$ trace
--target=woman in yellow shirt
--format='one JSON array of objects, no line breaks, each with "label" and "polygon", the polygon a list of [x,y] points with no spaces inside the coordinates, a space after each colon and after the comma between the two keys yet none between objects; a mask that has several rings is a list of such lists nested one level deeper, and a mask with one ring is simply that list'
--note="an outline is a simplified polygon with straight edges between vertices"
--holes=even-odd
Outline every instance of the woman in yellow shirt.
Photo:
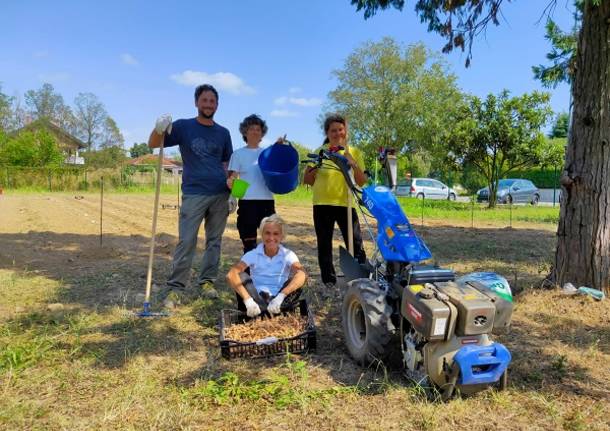
[{"label": "woman in yellow shirt", "polygon": [[[348,239],[347,200],[348,190],[345,180],[341,172],[337,170],[332,162],[325,161],[319,169],[315,167],[308,167],[305,172],[304,179],[305,184],[312,185],[313,193],[313,219],[317,239],[318,259],[323,283],[328,287],[336,285],[336,275],[333,263],[332,252],[332,241],[335,223],[339,226],[347,249]],[[328,114],[324,122],[324,131],[326,135],[324,149],[344,147],[338,152],[345,156],[353,172],[355,182],[360,186],[364,185],[367,179],[364,170],[364,162],[362,154],[357,148],[350,148],[347,144],[347,123],[345,117],[338,114]],[[356,211],[352,208],[352,217],[354,256],[360,263],[364,263],[366,258],[362,243],[362,239],[359,222]]]}]

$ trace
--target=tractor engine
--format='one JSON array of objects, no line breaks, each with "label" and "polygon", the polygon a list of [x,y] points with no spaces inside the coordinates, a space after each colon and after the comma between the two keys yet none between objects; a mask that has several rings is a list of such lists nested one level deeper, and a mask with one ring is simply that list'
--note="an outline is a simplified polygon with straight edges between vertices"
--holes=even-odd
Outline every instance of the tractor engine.
[{"label": "tractor engine", "polygon": [[427,376],[443,393],[448,399],[456,388],[463,393],[475,392],[488,385],[500,381],[504,376],[511,359],[510,353],[503,345],[490,341],[489,334],[504,330],[510,325],[513,303],[509,285],[504,278],[494,273],[473,273],[456,280],[453,271],[429,265],[405,267],[400,277],[393,277],[393,289],[401,291],[400,314],[404,319],[401,333],[404,364],[414,380],[418,381]]}]

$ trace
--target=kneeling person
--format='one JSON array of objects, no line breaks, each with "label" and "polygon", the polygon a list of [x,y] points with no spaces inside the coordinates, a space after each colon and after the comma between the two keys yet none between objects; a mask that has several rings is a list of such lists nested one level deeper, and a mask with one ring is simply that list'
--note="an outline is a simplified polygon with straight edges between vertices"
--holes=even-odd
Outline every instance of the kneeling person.
[{"label": "kneeling person", "polygon": [[[247,316],[254,317],[265,311],[278,315],[282,309],[292,309],[297,305],[302,287],[305,283],[307,276],[295,253],[280,244],[284,237],[284,222],[276,213],[268,217],[262,219],[259,230],[263,241],[254,249],[249,251],[243,255],[239,262],[232,266],[227,275],[227,281],[237,294],[238,309],[246,312]],[[250,276],[243,271],[250,267]]]}]

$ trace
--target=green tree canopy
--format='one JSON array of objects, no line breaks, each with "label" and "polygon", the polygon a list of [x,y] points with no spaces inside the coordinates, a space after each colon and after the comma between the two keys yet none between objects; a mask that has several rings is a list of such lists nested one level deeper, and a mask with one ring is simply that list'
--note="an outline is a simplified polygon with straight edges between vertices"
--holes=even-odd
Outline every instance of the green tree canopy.
[{"label": "green tree canopy", "polygon": [[[463,51],[467,49],[466,64],[468,68],[472,58],[471,49],[475,37],[485,29],[490,22],[499,26],[498,14],[503,0],[465,0],[451,1],[429,0],[418,0],[415,4],[415,11],[420,17],[422,22],[426,22],[429,30],[440,34],[448,40],[442,50],[445,54],[457,48]],[[402,11],[405,0],[351,0],[351,4],[356,6],[358,11],[363,10],[365,19],[372,17],[379,9],[383,10],[392,7]]]},{"label": "green tree canopy", "polygon": [[559,137],[555,138],[547,138],[541,149],[541,155],[540,166],[546,166],[559,167],[563,166],[564,162],[565,154],[565,149],[567,145],[567,141],[566,137]]},{"label": "green tree canopy", "polygon": [[570,84],[575,70],[575,65],[578,36],[582,22],[583,0],[575,0],[574,25],[570,32],[562,31],[556,23],[549,17],[546,24],[546,33],[545,37],[551,44],[551,51],[545,56],[551,65],[540,65],[532,67],[535,79],[539,79],[546,88],[556,88],[560,83],[564,82]]},{"label": "green tree canopy", "polygon": [[147,143],[134,143],[132,147],[129,149],[130,157],[132,158],[136,158],[147,154],[151,154],[153,153],[153,149],[148,146]]},{"label": "green tree canopy", "polygon": [[563,112],[558,114],[556,118],[552,129],[549,135],[550,138],[567,138],[568,134],[569,126],[569,113]]},{"label": "green tree canopy", "polygon": [[489,94],[484,101],[472,95],[468,104],[463,106],[460,119],[445,138],[450,150],[449,157],[460,163],[466,163],[475,166],[486,180],[490,190],[490,206],[494,206],[498,181],[515,169],[528,167],[540,162],[543,156],[543,150],[546,140],[540,129],[548,120],[552,112],[549,105],[549,94],[536,92],[516,97],[510,97],[509,91],[505,90],[498,95]]},{"label": "green tree canopy", "polygon": [[434,152],[439,146],[444,131],[452,122],[451,117],[461,102],[462,96],[456,84],[456,77],[449,72],[446,63],[422,44],[403,46],[390,38],[385,38],[379,42],[367,42],[348,56],[342,69],[333,72],[338,80],[338,87],[329,93],[330,103],[325,110],[342,112],[348,119],[350,135],[353,143],[363,149],[368,167],[374,162],[378,146],[391,147],[411,155],[418,152]]},{"label": "green tree canopy", "polygon": [[63,160],[63,156],[53,136],[44,130],[34,131],[25,131],[10,137],[0,133],[0,165],[35,167],[50,167],[59,166]]},{"label": "green tree canopy", "polygon": [[85,160],[87,166],[95,168],[113,168],[121,165],[127,158],[126,154],[122,147],[116,146],[111,146],[95,151],[90,151],[82,152],[81,155]]}]

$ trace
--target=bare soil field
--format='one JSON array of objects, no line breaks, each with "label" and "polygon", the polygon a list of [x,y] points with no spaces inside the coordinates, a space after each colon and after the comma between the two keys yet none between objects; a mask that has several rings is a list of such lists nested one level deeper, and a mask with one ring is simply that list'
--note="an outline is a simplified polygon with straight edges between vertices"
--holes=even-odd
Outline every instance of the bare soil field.
[{"label": "bare soil field", "polygon": [[[529,224],[506,228],[485,227],[473,229],[448,220],[431,220],[418,229],[439,264],[453,269],[459,274],[480,270],[495,271],[507,277],[517,296],[511,332],[496,338],[512,352],[509,388],[501,393],[491,389],[467,398],[458,398],[444,404],[429,401],[404,378],[396,361],[364,368],[354,365],[343,346],[340,315],[342,283],[333,291],[326,291],[320,283],[311,211],[308,205],[278,205],[278,212],[289,224],[285,244],[299,256],[309,274],[306,295],[317,319],[318,347],[314,353],[261,360],[223,360],[220,355],[217,324],[221,308],[234,308],[234,295],[223,282],[227,269],[242,255],[234,215],[230,216],[224,237],[218,300],[198,299],[176,310],[169,318],[137,319],[130,313],[142,308],[152,216],[152,196],[141,194],[107,194],[100,219],[100,194],[0,194],[0,429],[188,429],[419,430],[474,429],[479,430],[610,429],[610,302],[581,297],[564,297],[557,291],[538,288],[550,268],[555,246],[555,226]],[[178,211],[160,208],[154,274],[155,293],[166,279],[177,238]],[[160,203],[175,204],[176,196],[163,195]],[[194,272],[201,258],[202,232]]]}]

